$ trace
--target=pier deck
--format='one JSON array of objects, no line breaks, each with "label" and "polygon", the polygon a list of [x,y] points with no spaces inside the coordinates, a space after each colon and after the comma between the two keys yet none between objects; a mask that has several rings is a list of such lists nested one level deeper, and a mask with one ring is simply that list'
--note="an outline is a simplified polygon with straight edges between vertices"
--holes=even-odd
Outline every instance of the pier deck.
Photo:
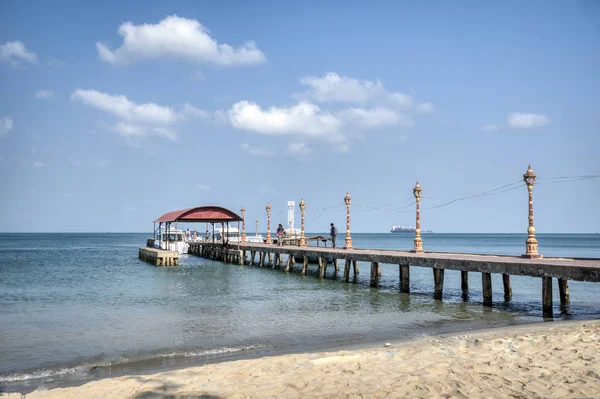
[{"label": "pier deck", "polygon": [[[558,283],[561,307],[566,306],[570,301],[568,281],[600,282],[600,259],[570,258],[549,257],[534,259],[517,256],[433,252],[416,253],[411,251],[372,249],[350,249],[310,246],[302,247],[289,245],[283,246],[255,243],[238,243],[226,245],[219,243],[190,243],[190,253],[232,263],[256,265],[262,267],[268,265],[290,271],[296,257],[302,259],[301,274],[306,274],[310,259],[317,259],[320,278],[325,277],[329,259],[338,273],[338,260],[344,260],[343,281],[349,282],[352,268],[355,278],[359,272],[358,262],[371,262],[370,283],[375,288],[378,284],[382,265],[397,265],[399,269],[400,288],[401,292],[410,292],[410,266],[432,267],[434,284],[434,298],[442,299],[445,269],[461,271],[461,287],[464,298],[468,298],[469,283],[468,272],[477,272],[482,274],[482,293],[484,306],[492,306],[492,273],[502,274],[505,301],[510,300],[512,296],[511,275],[538,277],[542,278],[542,304],[544,317],[553,317],[552,278],[558,278]],[[287,254],[287,261],[283,259]]]},{"label": "pier deck", "polygon": [[358,249],[346,250],[342,248],[320,247],[307,247],[287,246],[279,247],[274,245],[250,243],[240,243],[240,249],[247,251],[265,252],[314,257],[321,257],[366,262],[378,262],[383,264],[406,265],[475,272],[496,273],[537,277],[552,277],[578,281],[600,282],[600,259],[554,258],[546,257],[539,259],[531,259],[515,256],[433,252],[415,253],[409,251],[370,249]]}]

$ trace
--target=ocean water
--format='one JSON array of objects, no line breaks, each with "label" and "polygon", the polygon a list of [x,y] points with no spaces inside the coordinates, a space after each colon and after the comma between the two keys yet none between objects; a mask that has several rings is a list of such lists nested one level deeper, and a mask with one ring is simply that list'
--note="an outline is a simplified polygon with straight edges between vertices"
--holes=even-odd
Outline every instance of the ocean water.
[{"label": "ocean water", "polygon": [[[382,265],[383,275],[378,289],[369,287],[369,265],[360,263],[361,272],[356,282],[344,283],[334,275],[330,266],[325,280],[316,277],[316,266],[311,266],[309,276],[300,276],[297,269],[288,274],[268,267],[230,265],[189,255],[182,256],[179,267],[158,268],[138,260],[138,247],[145,244],[148,234],[0,234],[0,391],[28,390],[83,382],[94,378],[195,365],[229,358],[318,349],[398,339],[410,339],[437,333],[541,321],[541,278],[512,276],[513,300],[504,302],[501,276],[493,275],[494,307],[482,307],[481,278],[478,273],[470,273],[470,296],[466,302],[461,297],[459,272],[446,271],[443,300],[433,300],[433,277],[430,268],[411,267],[411,294],[399,293],[398,265]],[[432,251],[508,254],[519,255],[524,251],[525,235],[499,234],[423,234],[424,249]],[[538,236],[540,252],[547,256],[600,257],[600,234],[542,235]],[[555,281],[555,319],[583,319],[600,318],[600,283],[570,282],[571,304],[567,309],[560,309]],[[412,234],[383,234],[353,234],[353,245],[360,248],[411,249]]]}]

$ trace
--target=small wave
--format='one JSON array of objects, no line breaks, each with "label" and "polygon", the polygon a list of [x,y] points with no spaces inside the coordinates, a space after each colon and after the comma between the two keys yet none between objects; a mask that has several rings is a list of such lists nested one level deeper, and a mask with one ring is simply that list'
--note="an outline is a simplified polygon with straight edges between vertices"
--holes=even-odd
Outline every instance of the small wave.
[{"label": "small wave", "polygon": [[131,365],[138,363],[142,363],[158,359],[165,359],[188,358],[204,356],[219,355],[247,351],[264,348],[269,348],[269,345],[248,345],[249,346],[215,348],[204,350],[200,350],[178,351],[165,353],[161,353],[151,356],[135,358],[124,357],[116,361],[84,364],[72,367],[42,369],[29,372],[16,372],[0,375],[0,383],[16,383],[33,380],[43,380],[48,381],[67,376],[81,374],[82,376],[90,372],[115,367]]},{"label": "small wave", "polygon": [[11,383],[31,380],[36,379],[54,379],[52,378],[86,372],[87,368],[86,366],[78,366],[76,367],[70,367],[58,369],[46,369],[38,370],[31,372],[16,372],[3,375],[0,375],[0,382],[7,383]]}]

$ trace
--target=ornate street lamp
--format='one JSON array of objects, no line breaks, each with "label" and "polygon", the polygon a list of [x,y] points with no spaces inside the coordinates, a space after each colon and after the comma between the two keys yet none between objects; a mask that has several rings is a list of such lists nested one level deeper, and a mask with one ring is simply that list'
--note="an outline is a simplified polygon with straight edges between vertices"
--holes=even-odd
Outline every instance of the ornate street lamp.
[{"label": "ornate street lamp", "polygon": [[346,227],[345,248],[346,249],[353,249],[352,242],[350,227],[350,209],[351,199],[352,199],[349,193],[348,192],[344,198],[344,201],[346,205],[347,213]]},{"label": "ornate street lamp", "polygon": [[303,247],[308,245],[307,244],[305,236],[305,223],[304,225],[305,217],[305,206],[306,206],[305,202],[302,198],[300,202],[299,201],[299,205],[301,212],[301,234],[299,246]]},{"label": "ornate street lamp", "polygon": [[266,240],[266,244],[271,244],[272,242],[270,230],[270,220],[271,206],[269,202],[266,207],[266,210],[268,218],[267,235]]},{"label": "ornate street lamp", "polygon": [[422,239],[420,233],[420,201],[422,193],[422,190],[417,180],[416,185],[413,189],[413,194],[416,200],[416,223],[414,244],[414,248],[411,252],[419,253],[424,252],[422,245]]},{"label": "ornate street lamp", "polygon": [[534,173],[529,164],[528,169],[524,175],[523,174],[523,179],[527,186],[529,198],[529,214],[528,237],[526,241],[526,254],[522,255],[523,257],[530,258],[542,258],[542,255],[538,253],[538,243],[535,237],[534,217],[533,212],[533,205],[532,192],[534,183],[536,179],[536,174]]},{"label": "ornate street lamp", "polygon": [[259,226],[258,228],[259,221],[257,220],[255,221],[256,225],[256,237],[260,236],[259,235]]},{"label": "ornate street lamp", "polygon": [[241,211],[242,217],[242,229],[241,242],[247,242],[247,239],[245,231],[245,209],[242,205]]}]

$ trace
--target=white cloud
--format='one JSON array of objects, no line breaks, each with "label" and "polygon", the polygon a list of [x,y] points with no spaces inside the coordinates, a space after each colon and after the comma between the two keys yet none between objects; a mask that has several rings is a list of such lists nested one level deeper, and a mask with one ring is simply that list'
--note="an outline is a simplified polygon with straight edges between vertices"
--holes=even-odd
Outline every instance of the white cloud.
[{"label": "white cloud", "polygon": [[303,102],[291,107],[274,107],[264,110],[254,102],[241,101],[234,104],[229,111],[229,119],[234,128],[272,135],[280,135],[293,134],[317,137],[328,136],[333,139],[340,138],[339,130],[342,120],[328,112],[323,112],[318,106],[308,102]]},{"label": "white cloud", "polygon": [[389,92],[380,81],[361,80],[345,76],[341,76],[336,73],[330,72],[321,77],[309,76],[300,80],[302,84],[309,87],[307,91],[297,96],[301,98],[309,98],[317,102],[342,103],[353,103],[361,105],[374,104],[380,107],[384,106],[409,110],[415,110],[419,112],[433,112],[433,105],[430,103],[421,103],[415,109],[415,101],[410,95],[399,92]]},{"label": "white cloud", "polygon": [[307,93],[310,97],[317,101],[324,102],[348,102],[361,104],[365,104],[374,97],[386,92],[380,81],[374,82],[366,80],[359,80],[347,77],[341,77],[336,73],[326,73],[323,77],[308,76],[302,79],[300,83],[310,87]]},{"label": "white cloud", "polygon": [[97,41],[96,45],[100,59],[115,65],[128,65],[141,60],[167,58],[165,59],[180,58],[202,63],[212,63],[220,65],[245,65],[262,63],[266,61],[266,57],[257,47],[255,43],[250,41],[239,47],[235,48],[228,44],[220,44],[210,36],[210,31],[196,20],[183,18],[174,15],[166,17],[157,24],[135,25],[131,22],[126,22],[120,25],[118,32],[123,38],[123,45],[112,52],[105,44]]},{"label": "white cloud", "polygon": [[76,89],[71,96],[71,100],[79,100],[85,104],[101,110],[113,115],[119,120],[112,130],[125,137],[135,137],[158,136],[172,140],[176,140],[178,136],[172,126],[177,123],[192,118],[199,117],[203,118],[209,116],[205,111],[198,109],[187,103],[180,109],[164,106],[153,103],[138,104],[121,95],[112,95],[94,90]]},{"label": "white cloud", "polygon": [[202,190],[209,190],[210,188],[210,186],[205,184],[198,184],[197,187],[197,189]]},{"label": "white cloud", "polygon": [[271,157],[275,155],[275,152],[266,148],[262,147],[258,147],[251,145],[247,143],[243,143],[241,146],[241,149],[251,155],[256,156],[267,157]]},{"label": "white cloud", "polygon": [[177,114],[169,107],[160,106],[154,103],[138,104],[128,100],[124,95],[112,95],[93,90],[86,90],[78,89],[70,95],[72,100],[77,99],[86,104],[112,114],[119,118],[132,122],[140,122],[164,124],[170,124],[175,122],[177,118]]},{"label": "white cloud", "polygon": [[287,151],[291,154],[298,156],[307,156],[311,154],[312,150],[309,146],[304,143],[296,142],[292,142],[290,143],[289,143]]},{"label": "white cloud", "polygon": [[162,137],[175,142],[178,138],[177,133],[167,127],[150,127],[131,124],[126,122],[120,121],[110,130],[112,130],[117,133],[124,137],[135,138],[140,138],[149,136],[153,136]]},{"label": "white cloud", "polygon": [[387,108],[361,109],[363,108],[353,108],[343,111],[339,114],[345,119],[347,119],[347,123],[355,126],[357,125],[361,128],[366,129],[401,125],[399,126],[408,127],[414,126],[412,120],[407,116]]},{"label": "white cloud", "polygon": [[23,43],[19,41],[12,42],[8,42],[3,45],[0,45],[0,62],[7,63],[13,66],[18,66],[23,62],[27,62],[33,64],[37,63],[37,55],[27,49]]},{"label": "white cloud", "polygon": [[488,124],[484,126],[483,126],[482,130],[489,132],[492,132],[500,130],[501,128],[500,126],[492,124]]},{"label": "white cloud", "polygon": [[33,167],[31,168],[41,168],[47,166],[44,163],[39,161],[35,161],[31,166]]},{"label": "white cloud", "polygon": [[520,128],[525,129],[535,127],[539,127],[547,125],[550,121],[548,117],[538,114],[513,113],[508,116],[508,123],[510,127],[515,128]]},{"label": "white cloud", "polygon": [[550,119],[544,115],[539,114],[525,113],[510,113],[507,118],[507,125],[501,126],[494,124],[488,124],[482,127],[482,131],[492,132],[497,131],[503,129],[527,129],[537,127],[541,127],[550,124]]},{"label": "white cloud", "polygon": [[36,91],[35,98],[40,99],[47,99],[53,97],[53,92],[49,90],[41,90],[37,92]]},{"label": "white cloud", "polygon": [[416,107],[416,111],[418,112],[425,113],[430,113],[434,111],[434,108],[432,104],[430,103],[421,103]]},{"label": "white cloud", "polygon": [[227,114],[230,124],[238,129],[269,135],[288,136],[297,136],[330,142],[339,143],[345,142],[349,136],[356,135],[359,131],[396,126],[410,127],[413,123],[410,118],[403,114],[387,108],[375,108],[371,109],[353,108],[337,111],[325,111],[315,104],[305,101],[289,107],[271,107],[267,109],[263,109],[254,102],[242,101],[233,105]]},{"label": "white cloud", "polygon": [[13,122],[12,118],[8,116],[3,116],[5,117],[0,118],[0,137],[7,135],[10,130],[12,130],[13,126]]}]

